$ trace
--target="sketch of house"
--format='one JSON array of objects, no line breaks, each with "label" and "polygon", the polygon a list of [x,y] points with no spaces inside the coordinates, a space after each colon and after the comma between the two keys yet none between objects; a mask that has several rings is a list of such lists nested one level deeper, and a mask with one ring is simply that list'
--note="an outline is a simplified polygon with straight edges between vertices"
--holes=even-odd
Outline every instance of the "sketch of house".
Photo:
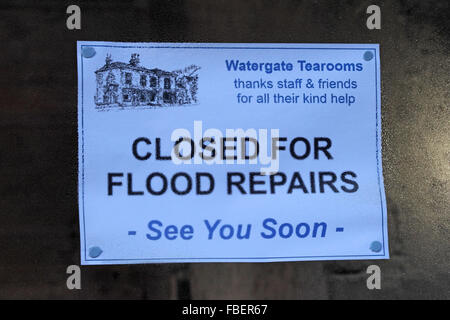
[{"label": "sketch of house", "polygon": [[122,107],[131,106],[163,106],[192,104],[197,103],[197,88],[198,76],[197,71],[201,68],[194,65],[189,66],[183,70],[179,70],[170,72],[155,68],[149,69],[139,65],[139,54],[133,53],[128,64],[123,62],[113,62],[110,55],[106,55],[105,65],[96,71],[96,94],[94,98],[97,108],[103,108],[113,106],[118,106]]}]

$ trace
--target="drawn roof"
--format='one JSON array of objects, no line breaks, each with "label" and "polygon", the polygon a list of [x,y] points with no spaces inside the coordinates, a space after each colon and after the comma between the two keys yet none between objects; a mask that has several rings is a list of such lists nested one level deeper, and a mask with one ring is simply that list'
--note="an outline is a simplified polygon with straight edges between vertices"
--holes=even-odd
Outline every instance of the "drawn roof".
[{"label": "drawn roof", "polygon": [[175,73],[166,71],[156,68],[151,69],[140,66],[139,65],[135,66],[134,65],[121,62],[112,62],[108,64],[106,64],[94,72],[96,73],[105,71],[119,68],[120,69],[126,69],[139,71],[152,73],[160,75],[175,75]]}]

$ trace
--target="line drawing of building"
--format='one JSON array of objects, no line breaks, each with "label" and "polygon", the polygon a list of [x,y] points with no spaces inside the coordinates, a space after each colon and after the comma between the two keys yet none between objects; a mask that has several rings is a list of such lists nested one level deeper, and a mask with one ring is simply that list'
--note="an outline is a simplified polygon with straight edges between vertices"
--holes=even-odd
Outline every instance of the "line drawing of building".
[{"label": "line drawing of building", "polygon": [[192,104],[198,103],[197,99],[198,79],[198,70],[201,68],[195,65],[191,65],[182,70],[166,71],[156,68],[150,69],[140,65],[139,54],[133,53],[128,64],[123,62],[113,62],[110,54],[106,54],[105,65],[95,71],[96,77],[96,94],[94,98],[97,110],[112,107],[143,106],[168,106]]}]

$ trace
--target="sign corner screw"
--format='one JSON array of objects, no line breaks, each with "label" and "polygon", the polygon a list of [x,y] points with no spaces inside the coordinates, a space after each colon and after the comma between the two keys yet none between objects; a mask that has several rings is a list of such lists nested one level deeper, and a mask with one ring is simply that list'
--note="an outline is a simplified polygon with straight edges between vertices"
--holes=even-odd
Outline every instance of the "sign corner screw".
[{"label": "sign corner screw", "polygon": [[372,51],[366,51],[363,56],[363,57],[365,61],[369,61],[373,59],[374,55]]},{"label": "sign corner screw", "polygon": [[90,58],[94,56],[95,56],[96,52],[94,48],[92,47],[83,47],[82,50],[82,56],[86,58]]},{"label": "sign corner screw", "polygon": [[95,258],[99,257],[102,253],[103,252],[100,247],[96,246],[89,248],[89,255],[91,258]]},{"label": "sign corner screw", "polygon": [[373,241],[370,246],[370,250],[374,252],[380,252],[382,249],[382,243],[378,241]]}]

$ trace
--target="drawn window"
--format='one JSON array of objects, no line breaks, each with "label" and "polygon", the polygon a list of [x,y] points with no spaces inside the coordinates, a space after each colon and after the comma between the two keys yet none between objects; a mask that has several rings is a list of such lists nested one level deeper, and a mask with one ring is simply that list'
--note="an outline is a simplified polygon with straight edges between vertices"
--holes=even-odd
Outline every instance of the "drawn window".
[{"label": "drawn window", "polygon": [[125,76],[125,82],[127,85],[131,85],[132,83],[132,74],[130,73],[126,73]]},{"label": "drawn window", "polygon": [[125,101],[129,101],[129,95],[128,94],[124,94],[123,96],[123,100]]},{"label": "drawn window", "polygon": [[146,75],[141,75],[140,82],[141,86],[145,87],[147,82],[146,81]]},{"label": "drawn window", "polygon": [[163,99],[164,103],[171,103],[171,97],[169,93],[168,92],[164,92],[163,95]]},{"label": "drawn window", "polygon": [[150,80],[150,86],[152,87],[156,87],[157,85],[157,78],[155,77],[151,77]]},{"label": "drawn window", "polygon": [[164,89],[170,89],[171,87],[170,79],[169,78],[165,78],[164,81]]}]

